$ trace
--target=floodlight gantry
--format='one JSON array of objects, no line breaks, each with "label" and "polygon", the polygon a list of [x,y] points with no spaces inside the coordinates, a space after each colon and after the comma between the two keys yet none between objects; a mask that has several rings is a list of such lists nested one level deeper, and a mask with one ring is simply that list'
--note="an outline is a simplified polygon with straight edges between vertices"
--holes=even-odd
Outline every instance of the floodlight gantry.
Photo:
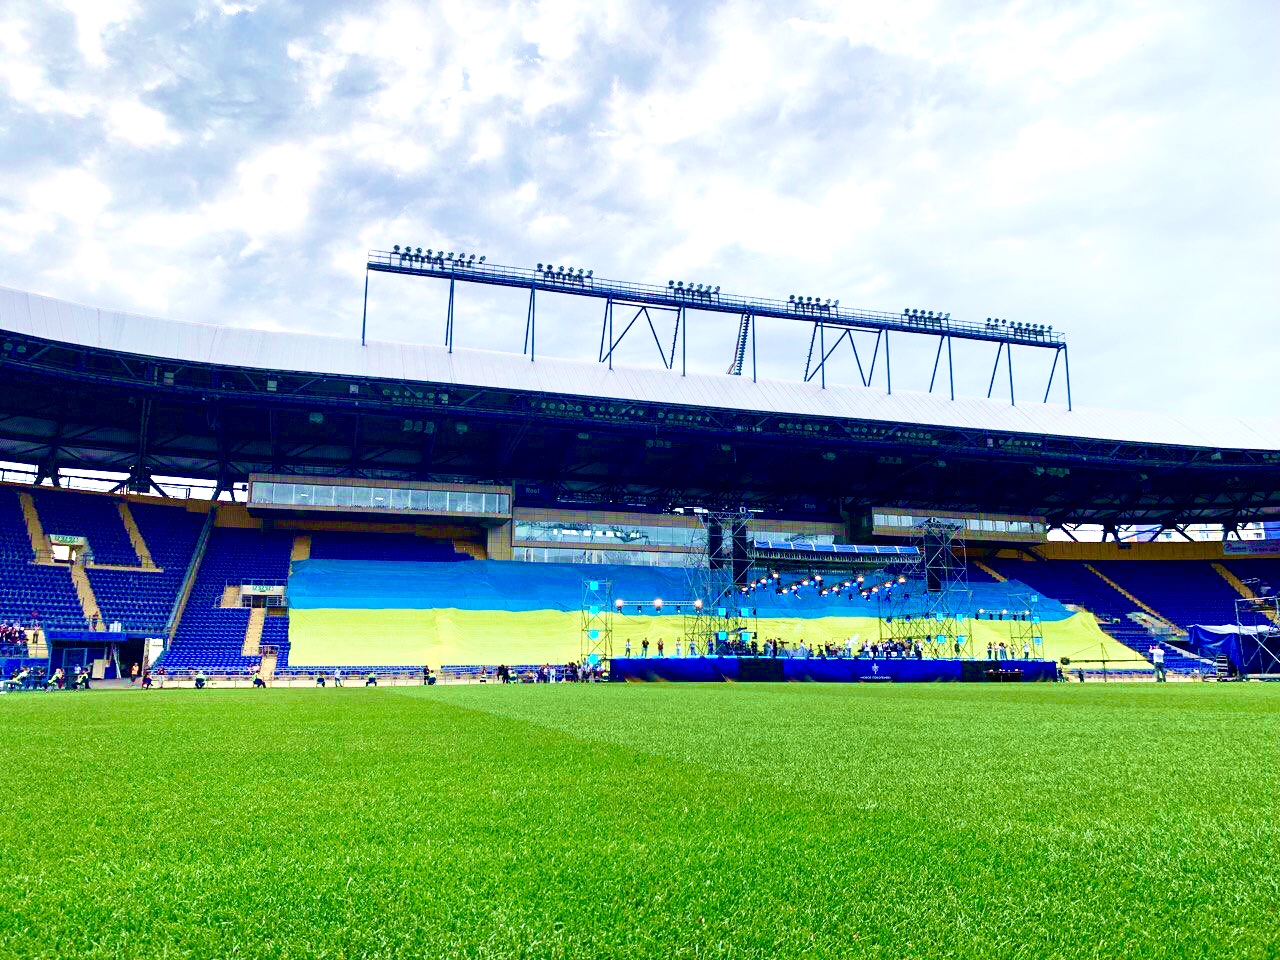
[{"label": "floodlight gantry", "polygon": [[[827,364],[844,342],[849,342],[862,386],[872,386],[883,345],[885,390],[892,394],[890,334],[935,338],[937,343],[928,392],[934,392],[945,348],[949,397],[956,398],[952,340],[994,343],[998,346],[986,397],[992,398],[1002,359],[1007,371],[1010,403],[1016,405],[1012,360],[1013,346],[1053,350],[1054,356],[1042,401],[1048,403],[1061,358],[1067,409],[1072,407],[1068,350],[1065,337],[1048,326],[987,319],[983,322],[954,320],[949,313],[909,310],[896,313],[841,307],[838,301],[792,295],[788,300],[745,297],[721,292],[719,286],[669,281],[666,287],[604,279],[585,269],[539,264],[537,269],[503,266],[466,254],[400,247],[368,252],[361,331],[362,346],[367,338],[369,273],[374,272],[448,280],[449,286],[444,345],[453,352],[456,284],[469,283],[528,290],[528,304],[522,353],[536,360],[536,305],[539,292],[605,300],[597,360],[612,369],[615,351],[641,320],[649,328],[665,369],[674,370],[678,353],[681,377],[687,374],[687,329],[690,311],[732,315],[738,320],[729,375],[743,375],[749,350],[752,381],[758,379],[755,326],[760,318],[802,321],[810,325],[809,348],[804,371],[804,382],[816,380],[825,389]],[[854,332],[874,333],[872,353],[865,368]],[[615,334],[615,308],[624,310],[621,332]],[[672,324],[670,342],[665,337],[665,322]],[[836,337],[828,348],[829,330]]]}]

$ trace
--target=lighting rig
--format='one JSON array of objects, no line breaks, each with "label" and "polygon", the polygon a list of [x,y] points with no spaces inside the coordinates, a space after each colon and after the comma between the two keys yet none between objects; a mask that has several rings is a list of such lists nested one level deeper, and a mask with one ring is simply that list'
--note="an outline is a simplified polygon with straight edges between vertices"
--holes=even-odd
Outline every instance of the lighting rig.
[{"label": "lighting rig", "polygon": [[[458,282],[526,289],[529,299],[522,353],[532,362],[536,359],[536,304],[538,292],[584,296],[605,301],[597,360],[612,367],[616,350],[634,328],[648,325],[666,368],[688,375],[688,324],[691,313],[729,314],[735,318],[733,357],[726,374],[742,377],[749,356],[752,381],[757,379],[755,326],[761,318],[808,322],[810,335],[803,379],[826,388],[827,368],[846,342],[861,385],[871,388],[881,368],[884,391],[893,393],[890,335],[905,334],[935,338],[936,346],[928,390],[938,385],[942,356],[946,353],[946,384],[942,387],[954,401],[956,394],[952,343],[955,339],[998,344],[986,397],[994,396],[996,377],[1002,359],[1007,369],[1010,403],[1016,404],[1012,363],[1012,346],[1047,348],[1055,353],[1042,399],[1048,403],[1061,358],[1067,409],[1072,407],[1068,353],[1065,338],[1050,326],[987,318],[986,323],[953,319],[949,312],[911,309],[896,313],[842,307],[839,299],[793,294],[785,300],[723,294],[719,285],[672,279],[662,286],[603,279],[592,270],[544,261],[532,268],[503,266],[488,262],[487,256],[397,244],[391,249],[368,252],[360,343],[367,344],[369,274],[374,272],[444,279],[449,285],[444,344],[451,353],[454,343],[455,297]],[[874,333],[874,344],[855,342],[854,332]],[[615,307],[624,310],[619,329],[615,329]],[[670,321],[670,333],[658,328]]]}]

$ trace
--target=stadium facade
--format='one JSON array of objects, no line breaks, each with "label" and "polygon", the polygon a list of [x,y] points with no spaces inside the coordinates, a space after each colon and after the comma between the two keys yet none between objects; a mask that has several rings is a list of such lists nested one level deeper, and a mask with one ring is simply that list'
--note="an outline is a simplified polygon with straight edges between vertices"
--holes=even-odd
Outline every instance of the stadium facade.
[{"label": "stadium facade", "polygon": [[[732,539],[751,538],[757,555],[842,573],[844,590],[771,591],[719,616],[742,636],[840,647],[857,635],[944,654],[1008,648],[1057,657],[1092,648],[1108,659],[1140,659],[1146,644],[1202,623],[1227,625],[1263,578],[1274,582],[1265,540],[1237,561],[1223,544],[1141,544],[1124,557],[1183,561],[1153,578],[1147,565],[1106,567],[1119,554],[1084,554],[1046,540],[1055,526],[1214,523],[1231,529],[1280,516],[1280,420],[1236,417],[1193,418],[925,394],[814,381],[786,382],[487,352],[196,325],[101,310],[14,290],[0,290],[0,459],[31,465],[35,491],[0,486],[0,556],[9,586],[0,593],[0,619],[36,613],[53,641],[91,651],[94,632],[116,624],[131,654],[148,637],[171,667],[261,671],[541,662],[576,657],[589,608],[584,584],[607,578],[606,604],[618,603],[617,645],[659,637],[688,644],[692,594],[684,572],[708,551],[705,515],[724,511],[744,518]],[[911,541],[924,519],[948,519],[971,546],[964,610],[945,613],[946,633],[906,638],[891,601],[853,586],[853,570],[883,564],[875,553]],[[155,477],[187,477],[248,491],[240,505],[158,505]],[[119,498],[51,491],[66,470],[124,473]],[[1269,630],[1269,612],[1249,609],[1247,623]]]}]

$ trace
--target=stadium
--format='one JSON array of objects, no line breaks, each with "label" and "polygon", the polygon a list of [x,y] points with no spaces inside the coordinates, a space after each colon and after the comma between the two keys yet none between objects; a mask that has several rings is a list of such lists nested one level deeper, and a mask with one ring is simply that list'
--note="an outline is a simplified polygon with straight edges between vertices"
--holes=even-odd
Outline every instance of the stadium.
[{"label": "stadium", "polygon": [[[56,803],[61,830],[90,831],[120,872],[90,871],[101,895],[87,898],[67,859],[30,866],[13,920],[42,896],[56,920],[52,956],[261,953],[258,935],[306,954],[438,955],[845,955],[860,941],[867,955],[1167,955],[1166,924],[1186,931],[1181,956],[1262,956],[1276,943],[1259,922],[1274,888],[1274,699],[1257,679],[1280,678],[1280,538],[1242,539],[1280,517],[1280,423],[1273,419],[1191,418],[1092,410],[1072,403],[1062,333],[909,311],[894,315],[600,279],[546,267],[512,268],[400,247],[369,253],[368,269],[450,284],[445,344],[412,345],[184,324],[0,289],[0,586],[6,705],[26,704],[28,748],[66,763],[106,748],[143,792],[127,801],[109,776],[47,794],[23,773],[10,781],[12,810]],[[523,354],[454,347],[454,292],[468,283],[516,287],[530,296]],[[590,297],[604,306],[597,362],[537,356],[535,299],[550,296]],[[754,324],[771,318],[799,325],[811,343],[803,381],[755,377]],[[724,375],[689,372],[679,349],[693,311],[726,319],[733,359]],[[893,389],[889,337],[936,340],[935,393]],[[996,348],[988,396],[967,398],[944,386],[955,340]],[[1053,352],[1044,398],[1013,396],[1013,349]],[[650,330],[663,364],[653,369],[615,364],[616,344]],[[128,835],[88,827],[101,814],[144,818],[147,855],[126,854]],[[848,343],[859,382],[842,384],[825,366]],[[114,897],[147,918],[138,928],[111,918]],[[1190,540],[1187,524],[1221,524],[1221,540]],[[1133,527],[1182,534],[1175,540],[1125,540]],[[34,956],[16,921],[0,943]],[[1171,836],[1209,855],[1169,860]],[[204,913],[169,901],[208,890]],[[875,354],[859,356],[854,334],[874,336]],[[1154,859],[1137,875],[1132,851]]]}]

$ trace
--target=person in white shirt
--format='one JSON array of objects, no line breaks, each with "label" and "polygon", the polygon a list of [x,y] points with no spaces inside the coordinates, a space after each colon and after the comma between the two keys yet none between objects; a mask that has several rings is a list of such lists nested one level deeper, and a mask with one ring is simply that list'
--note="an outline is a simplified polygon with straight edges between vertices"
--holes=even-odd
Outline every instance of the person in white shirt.
[{"label": "person in white shirt", "polygon": [[1165,652],[1161,646],[1157,645],[1153,645],[1149,650],[1155,671],[1155,682],[1167,682],[1165,666]]}]

